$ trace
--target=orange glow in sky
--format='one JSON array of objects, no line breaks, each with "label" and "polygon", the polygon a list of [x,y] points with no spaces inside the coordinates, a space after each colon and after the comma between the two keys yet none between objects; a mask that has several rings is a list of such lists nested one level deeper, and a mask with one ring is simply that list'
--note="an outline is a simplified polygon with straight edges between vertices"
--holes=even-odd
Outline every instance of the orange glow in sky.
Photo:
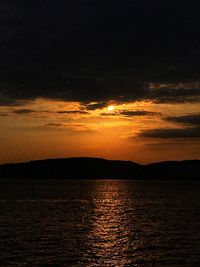
[{"label": "orange glow in sky", "polygon": [[68,102],[43,99],[35,99],[37,100],[27,102],[21,106],[4,106],[0,107],[0,120],[1,124],[0,133],[1,137],[0,142],[1,151],[0,156],[0,163],[26,161],[28,160],[61,157],[82,156],[102,157],[110,159],[132,160],[137,162],[144,163],[170,159],[200,158],[200,145],[197,138],[161,138],[150,136],[151,132],[145,136],[145,133],[157,129],[184,129],[185,126],[172,120],[167,120],[166,117],[175,116],[183,116],[193,114],[197,114],[200,109],[200,105],[195,103],[185,104],[159,104],[146,101],[142,101],[104,105],[91,109],[78,102]]}]

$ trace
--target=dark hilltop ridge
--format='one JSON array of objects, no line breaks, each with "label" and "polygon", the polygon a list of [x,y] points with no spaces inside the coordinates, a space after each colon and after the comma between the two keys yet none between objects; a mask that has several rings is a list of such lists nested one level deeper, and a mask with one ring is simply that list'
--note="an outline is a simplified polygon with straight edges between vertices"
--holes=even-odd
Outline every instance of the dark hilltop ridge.
[{"label": "dark hilltop ridge", "polygon": [[167,161],[144,165],[141,165],[130,161],[108,160],[100,158],[85,158],[68,158],[52,159],[32,161],[24,163],[8,164],[0,165],[0,178],[40,179],[130,179],[137,180],[142,179],[146,180],[150,179],[159,180],[198,180],[200,176],[200,160],[171,161]]}]

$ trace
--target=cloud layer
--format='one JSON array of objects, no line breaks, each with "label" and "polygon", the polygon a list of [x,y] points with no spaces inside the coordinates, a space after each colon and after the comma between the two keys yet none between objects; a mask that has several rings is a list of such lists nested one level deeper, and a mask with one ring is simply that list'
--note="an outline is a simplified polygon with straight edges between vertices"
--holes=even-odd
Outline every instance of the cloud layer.
[{"label": "cloud layer", "polygon": [[[120,1],[95,1],[81,0],[67,1],[61,0],[56,2],[52,0],[39,2],[35,1],[30,2],[24,1],[3,0],[0,4],[1,32],[0,51],[0,105],[7,105],[20,104],[24,101],[40,97],[70,101],[78,101],[83,103],[96,102],[106,102],[113,100],[125,102],[141,100],[151,100],[157,103],[176,103],[196,101],[200,101],[200,88],[194,84],[199,83],[200,60],[199,46],[200,40],[200,18],[198,12],[200,5],[197,1],[170,1],[164,2],[140,0],[130,1],[126,0]],[[158,84],[163,83],[173,83],[175,87],[155,89],[148,88],[150,83]],[[185,87],[177,88],[178,83],[191,83],[190,88]]]},{"label": "cloud layer", "polygon": [[191,125],[195,126],[195,125],[200,127],[200,114],[191,114],[193,115],[177,116],[170,116],[165,118],[165,120],[172,122],[174,122],[180,124],[187,125]]},{"label": "cloud layer", "polygon": [[179,138],[200,138],[200,114],[195,114],[191,115],[179,116],[174,116],[166,117],[165,120],[176,123],[177,124],[183,125],[183,127],[181,128],[159,128],[141,131],[139,134],[140,137],[159,138],[166,138],[170,139]]},{"label": "cloud layer", "polygon": [[165,129],[160,128],[156,129],[147,130],[140,132],[139,136],[141,137],[156,138],[165,138],[169,139],[182,138],[200,138],[200,127],[191,127],[189,128],[181,128],[177,129],[171,128]]}]

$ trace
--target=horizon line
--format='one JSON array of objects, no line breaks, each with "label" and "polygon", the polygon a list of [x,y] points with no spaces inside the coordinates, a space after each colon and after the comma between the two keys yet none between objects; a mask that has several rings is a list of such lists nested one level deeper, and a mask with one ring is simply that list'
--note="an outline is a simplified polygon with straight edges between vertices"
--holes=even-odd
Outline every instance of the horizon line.
[{"label": "horizon line", "polygon": [[139,163],[136,161],[131,160],[115,159],[109,159],[101,157],[79,156],[75,157],[58,157],[52,158],[36,159],[24,161],[18,162],[12,162],[0,163],[0,166],[7,165],[24,164],[34,162],[39,162],[37,161],[43,162],[41,161],[55,160],[59,160],[76,159],[93,159],[111,161],[129,162],[144,166],[159,163],[174,162],[178,162],[195,161],[200,161],[200,159],[197,158],[191,159],[175,160],[177,159],[169,160],[164,160],[147,163]]}]

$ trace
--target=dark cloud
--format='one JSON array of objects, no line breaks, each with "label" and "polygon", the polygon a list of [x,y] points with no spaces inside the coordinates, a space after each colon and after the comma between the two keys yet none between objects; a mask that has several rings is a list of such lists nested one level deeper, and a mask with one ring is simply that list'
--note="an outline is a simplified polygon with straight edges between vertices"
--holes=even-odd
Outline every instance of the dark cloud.
[{"label": "dark cloud", "polygon": [[89,112],[78,110],[72,110],[68,111],[64,110],[66,111],[57,111],[58,114],[67,114],[72,115],[70,114],[74,115],[72,114],[77,115],[75,114],[85,115],[89,114]]},{"label": "dark cloud", "polygon": [[119,115],[126,117],[143,116],[152,116],[160,114],[161,113],[155,112],[154,112],[143,110],[120,110],[122,111],[110,112],[104,112],[99,115],[104,116],[121,116]]},{"label": "dark cloud", "polygon": [[113,113],[110,112],[106,113],[108,112],[103,112],[99,114],[102,116],[108,117],[111,116],[118,116],[119,114],[120,113],[116,113],[112,112]]},{"label": "dark cloud", "polygon": [[173,122],[186,125],[195,125],[200,127],[200,114],[191,114],[193,115],[177,116],[172,117],[174,116],[172,116],[166,117],[165,120],[172,122]]},{"label": "dark cloud", "polygon": [[147,97],[148,98],[156,103],[176,103],[195,102],[200,102],[200,88],[192,88],[188,89],[182,88],[163,88],[165,89],[160,89],[150,90]]},{"label": "dark cloud", "polygon": [[[182,141],[177,142],[177,140],[173,141],[175,142],[171,141],[173,142],[162,142],[148,143],[144,144],[145,146],[154,148],[159,148],[163,149],[161,148],[165,147],[165,149],[172,147],[173,148],[177,146],[187,146],[188,144],[188,143],[182,140]],[[195,144],[196,146],[196,143]]]},{"label": "dark cloud", "polygon": [[91,134],[96,132],[96,130],[92,129],[91,129],[85,124],[71,124],[59,123],[49,122],[51,123],[46,123],[46,124],[34,127],[36,129],[49,129],[49,128],[60,131],[66,131],[73,134]]},{"label": "dark cloud", "polygon": [[22,103],[23,100],[30,100],[40,97],[70,101],[79,101],[84,103],[114,100],[123,102],[150,99],[156,102],[172,102],[199,101],[200,95],[198,88],[185,91],[181,89],[173,90],[166,89],[153,91],[149,90],[148,83],[171,82],[186,82],[199,81],[200,63],[200,18],[199,14],[200,6],[199,1],[159,1],[135,0],[107,1],[73,0],[48,1],[2,0],[0,4],[0,27],[1,31],[0,50],[0,105],[12,105]]},{"label": "dark cloud", "polygon": [[61,127],[65,125],[61,123],[48,123],[43,126],[52,127]]},{"label": "dark cloud", "polygon": [[31,109],[16,109],[18,110],[14,110],[13,113],[21,115],[26,114],[34,113],[35,111]]},{"label": "dark cloud", "polygon": [[139,134],[139,137],[158,138],[170,139],[181,138],[200,138],[200,127],[196,126],[198,127],[177,128],[179,129],[170,128],[164,129],[166,128],[160,128],[148,130],[141,131]]},{"label": "dark cloud", "polygon": [[92,110],[101,109],[108,106],[108,103],[106,102],[100,102],[98,103],[93,103],[87,104],[83,107],[86,108],[88,110]]},{"label": "dark cloud", "polygon": [[125,111],[121,111],[120,114],[121,115],[128,117],[137,116],[146,116],[150,115],[150,116],[159,114],[158,112],[154,112],[142,110],[137,110],[133,111],[129,110],[123,110]]}]

